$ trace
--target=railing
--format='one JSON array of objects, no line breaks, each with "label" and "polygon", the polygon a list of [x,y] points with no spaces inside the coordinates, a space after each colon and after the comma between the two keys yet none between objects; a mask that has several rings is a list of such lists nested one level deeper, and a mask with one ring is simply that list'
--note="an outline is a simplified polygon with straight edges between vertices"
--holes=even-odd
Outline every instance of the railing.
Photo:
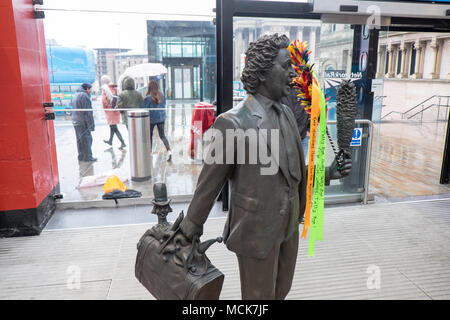
[{"label": "railing", "polygon": [[[357,124],[364,124],[368,125],[369,132],[368,133],[369,138],[368,140],[368,144],[366,152],[366,162],[364,174],[364,185],[363,204],[367,204],[368,202],[369,188],[370,168],[371,158],[373,139],[373,128],[374,126],[372,121],[365,119],[359,119],[354,121]],[[336,121],[327,121],[327,124],[332,125],[336,124],[338,122]]]},{"label": "railing", "polygon": [[422,123],[423,119],[423,116],[424,112],[433,107],[438,107],[438,110],[436,120],[439,121],[440,109],[441,107],[445,107],[447,108],[450,106],[448,105],[432,104],[432,105],[425,107],[421,108],[423,109],[419,111],[412,115],[406,118],[409,119],[407,120],[411,119],[417,115],[421,114],[420,115],[420,120]]},{"label": "railing", "polygon": [[[438,111],[436,120],[439,120],[440,110],[441,107],[450,108],[450,96],[434,95],[426,99],[409,109],[404,112],[392,111],[383,116],[382,119],[386,118],[392,114],[401,114],[401,120],[408,120],[420,114],[421,116],[420,121],[423,122],[423,112],[433,107],[438,107]],[[432,103],[431,105],[425,106],[425,103],[429,101],[434,98],[438,98],[438,103]],[[442,99],[446,99],[446,103],[442,104]],[[420,107],[421,108],[418,112],[416,109]],[[409,114],[414,111],[416,112],[411,115]]]}]

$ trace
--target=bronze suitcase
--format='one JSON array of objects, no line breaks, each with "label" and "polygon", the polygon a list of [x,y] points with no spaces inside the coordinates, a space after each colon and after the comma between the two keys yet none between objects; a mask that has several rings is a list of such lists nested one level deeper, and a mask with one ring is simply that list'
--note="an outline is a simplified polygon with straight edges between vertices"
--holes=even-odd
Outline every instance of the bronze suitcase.
[{"label": "bronze suitcase", "polygon": [[205,253],[206,249],[215,242],[222,242],[222,237],[201,243],[198,238],[190,242],[183,236],[177,227],[183,218],[182,212],[173,226],[169,223],[159,224],[148,230],[141,238],[137,245],[138,250],[135,267],[135,276],[156,299],[165,300],[215,300],[219,298],[225,276],[215,267],[211,263]]}]

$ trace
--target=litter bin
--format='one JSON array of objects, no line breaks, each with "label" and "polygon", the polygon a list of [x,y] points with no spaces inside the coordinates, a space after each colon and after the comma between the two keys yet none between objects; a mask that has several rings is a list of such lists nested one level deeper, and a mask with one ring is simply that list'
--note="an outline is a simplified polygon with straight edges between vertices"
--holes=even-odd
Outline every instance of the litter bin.
[{"label": "litter bin", "polygon": [[149,110],[140,110],[138,111],[128,111],[129,148],[130,152],[130,158],[131,180],[136,181],[145,181],[151,179],[152,160],[151,156],[150,135],[150,131]]}]

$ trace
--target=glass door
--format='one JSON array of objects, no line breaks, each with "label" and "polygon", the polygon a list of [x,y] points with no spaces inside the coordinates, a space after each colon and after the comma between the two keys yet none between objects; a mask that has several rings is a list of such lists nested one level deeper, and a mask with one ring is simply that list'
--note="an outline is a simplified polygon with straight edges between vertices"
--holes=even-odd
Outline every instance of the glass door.
[{"label": "glass door", "polygon": [[193,99],[193,76],[192,67],[188,66],[189,67],[173,67],[173,83],[172,87],[174,88],[174,93],[173,95],[174,99]]},{"label": "glass door", "polygon": [[193,84],[192,77],[192,67],[185,67],[181,70],[183,70],[183,99],[192,99]]},{"label": "glass door", "polygon": [[182,99],[183,97],[183,77],[182,68],[176,67],[178,68],[173,68],[174,76],[173,78],[174,84],[172,87],[174,88],[174,99]]}]

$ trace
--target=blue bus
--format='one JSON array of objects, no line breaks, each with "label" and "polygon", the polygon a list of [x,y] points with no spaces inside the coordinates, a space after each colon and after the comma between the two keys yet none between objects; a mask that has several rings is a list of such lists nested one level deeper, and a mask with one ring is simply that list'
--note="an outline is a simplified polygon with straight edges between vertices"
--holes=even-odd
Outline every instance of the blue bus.
[{"label": "blue bus", "polygon": [[94,83],[96,75],[95,58],[93,50],[82,48],[75,48],[58,46],[46,45],[51,94],[51,99],[54,105],[55,114],[70,114],[70,112],[56,111],[59,109],[68,109],[72,108],[72,98],[76,91],[82,83]]}]

